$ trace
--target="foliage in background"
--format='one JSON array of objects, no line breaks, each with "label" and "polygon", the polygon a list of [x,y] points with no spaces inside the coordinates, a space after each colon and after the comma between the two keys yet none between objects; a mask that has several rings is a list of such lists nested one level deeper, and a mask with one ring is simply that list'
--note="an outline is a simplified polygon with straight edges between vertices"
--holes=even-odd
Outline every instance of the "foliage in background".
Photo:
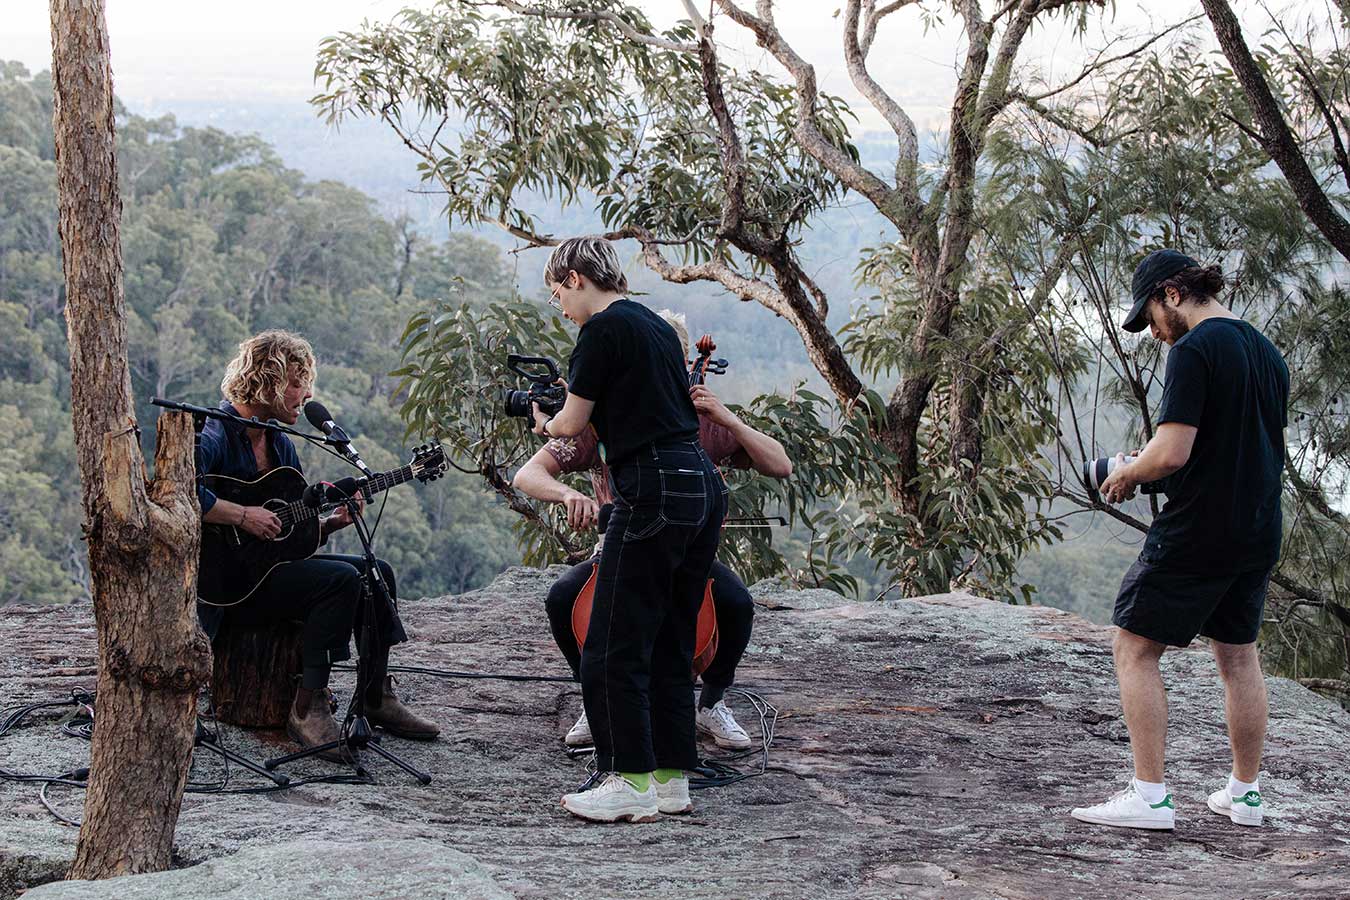
[{"label": "foliage in background", "polygon": [[[242,338],[266,327],[294,328],[312,340],[320,361],[318,395],[357,438],[368,463],[380,469],[403,463],[403,424],[389,398],[400,336],[409,315],[434,299],[510,292],[509,275],[496,248],[468,236],[435,245],[378,213],[369,197],[336,182],[309,182],[257,138],[178,126],[171,117],[149,119],[120,111],[118,123],[119,164],[125,207],[122,232],[132,381],[147,452],[154,436],[152,394],[215,404],[223,367]],[[0,63],[0,332],[0,425],[11,438],[0,453],[0,602],[53,603],[87,596],[71,433],[62,276],[56,225],[55,169],[52,161],[50,80],[46,72],[32,77],[17,63]],[[408,485],[387,502],[378,548],[398,568],[401,589],[411,597],[479,586],[517,558],[509,546],[510,513],[484,502],[480,486],[472,479],[450,478],[425,488]],[[311,477],[335,475],[332,459],[300,449]]]},{"label": "foliage in background", "polygon": [[[588,206],[613,239],[635,241],[645,266],[671,284],[710,283],[786,319],[839,407],[864,414],[871,444],[884,447],[889,464],[881,480],[856,482],[832,502],[855,513],[826,523],[816,535],[830,558],[848,559],[865,553],[913,594],[964,586],[999,596],[1013,595],[1017,560],[1028,548],[1054,538],[1056,526],[1041,514],[1050,489],[1036,450],[1053,438],[1044,352],[1021,334],[1027,321],[1043,315],[1045,289],[1060,279],[1066,259],[1049,244],[1046,254],[994,260],[987,251],[990,240],[1017,241],[1017,217],[984,215],[998,206],[998,174],[979,164],[987,142],[1002,134],[1019,49],[1028,31],[1056,15],[1081,24],[1090,3],[1006,4],[984,21],[978,4],[954,4],[969,36],[942,153],[920,164],[915,128],[898,102],[866,74],[866,58],[882,18],[931,12],[850,0],[843,9],[844,55],[856,87],[895,132],[887,180],[869,169],[853,139],[854,115],[839,98],[819,92],[811,63],[799,58],[772,21],[772,3],[760,3],[753,14],[732,0],[715,0],[715,23],[685,4],[690,19],[658,32],[636,7],[602,0],[521,3],[442,0],[429,10],[411,9],[324,41],[319,52],[320,93],[313,100],[330,122],[365,115],[385,122],[415,154],[424,179],[444,193],[447,215],[457,223],[497,223],[529,246],[548,246],[536,209],[556,205]],[[849,194],[862,200],[867,215],[886,225],[888,245],[859,260],[864,285],[875,292],[848,331],[830,313],[834,285],[818,284],[804,264],[815,226]],[[713,28],[743,29],[791,73],[788,78],[720,61]],[[1018,282],[1036,286],[1027,308],[1013,300]]]},{"label": "foliage in background", "polygon": [[[1245,101],[1223,59],[1201,52],[1202,33],[1192,33],[1169,50],[1149,54],[1109,84],[1055,102],[1034,125],[1040,150],[1030,154],[1025,144],[1002,151],[1028,169],[1026,177],[1052,181],[1040,204],[1027,210],[1028,225],[1045,231],[1089,203],[1112,212],[1089,219],[1095,251],[1076,254],[1051,326],[1039,339],[1055,353],[1068,336],[1102,347],[1075,393],[1065,393],[1056,414],[1064,435],[1057,450],[1058,494],[1081,507],[1091,504],[1068,472],[1082,457],[1138,447],[1152,434],[1151,410],[1161,391],[1164,350],[1147,336],[1129,336],[1118,328],[1120,294],[1143,247],[1174,246],[1224,270],[1230,282],[1221,300],[1268,335],[1285,357],[1291,373],[1284,551],[1272,584],[1263,640],[1270,668],[1297,677],[1346,679],[1350,674],[1349,528],[1344,512],[1350,444],[1344,397],[1350,373],[1350,302],[1341,283],[1345,263],[1302,212],[1298,199],[1246,122]],[[1338,107],[1350,108],[1346,85],[1310,73],[1308,79],[1276,78],[1296,121],[1306,126],[1315,91],[1338,87]],[[1330,174],[1338,169],[1329,132],[1300,128],[1308,156],[1338,206],[1350,198]],[[1336,21],[1304,43],[1265,49],[1272,73],[1285,72],[1344,27]],[[1157,508],[1138,500],[1129,512],[1140,527]],[[1100,430],[1116,438],[1122,420],[1130,424],[1123,447],[1101,442]],[[1338,72],[1350,61],[1342,51]]]},{"label": "foliage in background", "polygon": [[[445,306],[413,316],[403,337],[404,364],[392,374],[402,380],[396,389],[410,434],[438,439],[451,450],[458,468],[479,475],[519,516],[515,524],[525,563],[539,565],[588,557],[596,535],[575,533],[567,526],[561,505],[534,503],[509,485],[512,472],[542,446],[523,419],[506,417],[502,396],[506,389],[524,389],[528,386],[505,366],[508,353],[550,357],[564,373],[574,339],[559,317],[546,313],[543,304],[516,300],[474,305]],[[888,458],[884,449],[875,444],[859,414],[843,414],[830,402],[804,389],[790,396],[760,395],[745,410],[734,407],[749,423],[781,440],[794,463],[794,475],[783,481],[728,470],[731,516],[752,517],[780,514],[814,532],[828,512],[819,511],[823,498],[848,496],[861,483],[881,481]],[[787,559],[774,546],[769,528],[732,528],[726,532],[720,556],[750,581],[786,574],[794,583],[856,591],[858,581],[839,566],[834,542],[809,542],[800,558]],[[563,477],[586,494],[592,489],[585,474]]]}]

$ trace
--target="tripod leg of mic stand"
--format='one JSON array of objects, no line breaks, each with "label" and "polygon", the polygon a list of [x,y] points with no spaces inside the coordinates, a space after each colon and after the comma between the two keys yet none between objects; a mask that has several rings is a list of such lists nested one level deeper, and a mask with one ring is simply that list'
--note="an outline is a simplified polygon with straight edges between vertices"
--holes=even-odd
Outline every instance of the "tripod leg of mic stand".
[{"label": "tripod leg of mic stand", "polygon": [[208,736],[198,736],[195,746],[207,750],[220,756],[227,761],[235,763],[255,773],[272,780],[276,785],[284,787],[290,784],[290,778],[283,774],[272,772],[251,760],[220,745]]},{"label": "tripod leg of mic stand", "polygon": [[409,774],[418,779],[421,784],[426,785],[432,783],[432,777],[394,754],[386,750],[376,741],[372,741],[366,745],[365,749],[373,751],[382,757],[392,762]]},{"label": "tripod leg of mic stand", "polygon": [[[274,769],[279,766],[296,760],[302,759],[335,749],[348,747],[348,742],[345,738],[307,748],[285,755],[265,760],[263,766],[269,770]],[[350,757],[348,761],[354,768],[357,775],[365,778],[368,774],[361,765],[358,758],[349,750],[346,755]]]}]

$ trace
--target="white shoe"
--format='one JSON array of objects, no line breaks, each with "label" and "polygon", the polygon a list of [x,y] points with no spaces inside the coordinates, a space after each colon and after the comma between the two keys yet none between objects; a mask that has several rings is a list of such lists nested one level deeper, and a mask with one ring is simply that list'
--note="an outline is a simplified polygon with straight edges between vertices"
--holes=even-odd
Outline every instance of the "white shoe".
[{"label": "white shoe", "polygon": [[650,781],[645,792],[638,791],[620,774],[611,771],[597,786],[585,791],[564,795],[560,804],[569,812],[581,818],[598,822],[612,822],[623,820],[634,822],[650,822],[659,819],[660,811],[655,784]]},{"label": "white shoe", "polygon": [[718,748],[742,750],[752,747],[752,742],[748,735],[736,721],[731,711],[722,700],[711,708],[696,707],[696,724],[698,732],[712,736]]},{"label": "white shoe", "polygon": [[1074,818],[1087,823],[1111,826],[1159,830],[1174,830],[1174,804],[1170,792],[1159,803],[1149,804],[1136,790],[1133,779],[1128,786],[1103,803],[1090,807],[1072,809],[1071,814]]},{"label": "white shoe", "polygon": [[1246,826],[1260,826],[1263,822],[1263,803],[1259,790],[1251,790],[1241,797],[1232,797],[1226,784],[1223,788],[1209,795],[1208,804],[1210,810],[1217,814],[1229,817],[1233,823]]},{"label": "white shoe", "polygon": [[687,777],[682,776],[674,778],[664,784],[660,782],[653,775],[652,779],[656,788],[658,800],[658,808],[661,813],[670,815],[687,813],[692,811],[693,807],[689,791],[689,781]]},{"label": "white shoe", "polygon": [[584,708],[580,716],[564,738],[564,743],[569,747],[589,746],[593,744],[593,736]]}]

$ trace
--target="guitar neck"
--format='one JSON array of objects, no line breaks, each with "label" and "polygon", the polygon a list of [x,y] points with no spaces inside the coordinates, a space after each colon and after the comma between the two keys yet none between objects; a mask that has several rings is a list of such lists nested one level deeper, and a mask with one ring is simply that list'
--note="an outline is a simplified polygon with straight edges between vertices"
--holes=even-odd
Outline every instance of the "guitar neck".
[{"label": "guitar neck", "polygon": [[[414,478],[414,470],[412,465],[408,464],[392,471],[379,473],[368,481],[367,488],[371,494],[380,493]],[[321,508],[307,505],[301,499],[287,504],[278,514],[283,527],[316,518],[321,513]]]}]

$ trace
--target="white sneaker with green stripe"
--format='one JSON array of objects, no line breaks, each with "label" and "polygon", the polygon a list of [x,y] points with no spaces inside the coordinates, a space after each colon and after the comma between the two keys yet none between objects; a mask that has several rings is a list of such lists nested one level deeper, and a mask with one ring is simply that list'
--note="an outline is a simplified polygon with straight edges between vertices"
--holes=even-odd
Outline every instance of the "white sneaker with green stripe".
[{"label": "white sneaker with green stripe", "polygon": [[1070,814],[1079,821],[1108,826],[1160,830],[1173,830],[1175,807],[1170,792],[1158,803],[1149,803],[1139,794],[1132,779],[1128,786],[1103,803],[1093,806],[1073,809]]},{"label": "white sneaker with green stripe", "polygon": [[1250,790],[1240,797],[1232,796],[1227,785],[1208,796],[1208,806],[1214,813],[1228,817],[1233,823],[1246,826],[1260,826],[1263,822],[1263,811],[1262,798],[1259,790]]}]

